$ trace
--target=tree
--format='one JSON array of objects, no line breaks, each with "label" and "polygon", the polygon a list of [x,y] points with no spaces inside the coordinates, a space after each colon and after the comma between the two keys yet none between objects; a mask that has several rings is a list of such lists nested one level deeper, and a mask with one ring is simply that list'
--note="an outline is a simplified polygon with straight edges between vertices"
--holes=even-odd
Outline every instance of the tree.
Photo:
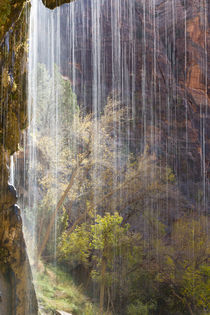
[{"label": "tree", "polygon": [[100,283],[100,312],[103,313],[105,291],[117,280],[116,268],[116,264],[120,265],[120,273],[121,277],[126,276],[126,272],[127,268],[131,268],[136,262],[141,260],[142,251],[140,234],[135,234],[129,233],[129,224],[122,225],[123,218],[117,212],[114,214],[107,213],[103,216],[98,215],[89,222],[84,223],[76,228],[71,234],[65,233],[62,236],[59,248],[60,258],[72,263],[77,262],[83,263],[86,266],[90,264],[92,265],[91,277]]},{"label": "tree", "polygon": [[206,233],[207,223],[207,217],[201,217],[194,218],[188,217],[183,217],[174,223],[170,239],[170,242],[160,241],[156,242],[155,246],[158,253],[158,270],[157,279],[160,285],[168,287],[168,294],[174,302],[179,304],[182,311],[192,314],[200,314],[206,310],[210,310],[210,286],[209,275],[210,271],[209,264],[209,244],[208,234]]}]

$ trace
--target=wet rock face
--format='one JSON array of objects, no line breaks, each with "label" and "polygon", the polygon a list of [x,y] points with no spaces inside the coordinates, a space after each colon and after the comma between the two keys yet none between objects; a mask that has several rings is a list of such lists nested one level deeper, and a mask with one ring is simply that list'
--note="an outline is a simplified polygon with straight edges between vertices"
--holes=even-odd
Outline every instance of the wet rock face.
[{"label": "wet rock face", "polygon": [[6,0],[1,0],[0,3],[0,44],[4,38],[5,34],[10,30],[12,30],[14,24],[19,18],[23,9],[25,2],[25,0],[10,0],[12,1]]},{"label": "wet rock face", "polygon": [[[171,118],[171,122],[165,120],[162,124],[162,129],[169,130],[163,133],[163,141],[167,146],[166,153],[168,154],[169,162],[182,182],[183,188],[186,194],[195,201],[197,194],[197,188],[200,186],[206,196],[203,200],[203,206],[206,202],[206,207],[210,206],[207,204],[209,191],[208,187],[210,172],[210,144],[209,140],[210,132],[209,126],[210,122],[209,109],[210,111],[210,96],[208,88],[209,84],[209,65],[207,60],[207,56],[209,52],[210,37],[207,13],[207,1],[201,2],[197,0],[188,0],[187,2],[176,0],[173,8],[172,1],[163,1],[157,7],[158,36],[163,48],[161,55],[165,57],[165,64],[168,63],[168,71],[164,63],[160,64],[160,70],[165,81],[162,85],[163,88],[171,89],[171,98],[170,105],[171,109],[164,112]],[[158,94],[163,98],[164,92]],[[171,85],[166,84],[171,80]]]},{"label": "wet rock face", "polygon": [[[6,309],[10,308],[10,312],[3,314],[8,315],[36,315],[38,311],[37,308],[37,303],[34,288],[32,282],[32,276],[28,258],[26,252],[25,243],[22,232],[22,222],[18,206],[12,204],[9,208],[5,209],[5,205],[3,204],[4,209],[0,213],[0,220],[1,224],[0,235],[0,280],[5,278],[7,275],[7,282],[2,282],[3,286],[5,292],[2,293],[2,299],[0,307]],[[9,286],[10,288],[9,295],[7,292]]]},{"label": "wet rock face", "polygon": [[4,273],[4,274],[0,272],[0,289],[1,287],[0,296],[0,314],[11,314],[12,312],[12,296],[11,291],[12,293],[11,280],[11,276],[9,272],[10,271],[8,271]]},{"label": "wet rock face", "polygon": [[21,133],[23,129],[27,127],[26,93],[27,69],[26,65],[27,59],[27,22],[26,11],[24,8],[23,1],[14,2],[14,1],[6,3],[0,1],[0,89],[0,292],[0,314],[9,315],[34,315],[38,314],[37,303],[34,288],[32,282],[32,277],[25,246],[22,230],[22,222],[20,214],[20,210],[16,204],[17,200],[16,192],[13,186],[8,185],[10,155],[17,151]]}]

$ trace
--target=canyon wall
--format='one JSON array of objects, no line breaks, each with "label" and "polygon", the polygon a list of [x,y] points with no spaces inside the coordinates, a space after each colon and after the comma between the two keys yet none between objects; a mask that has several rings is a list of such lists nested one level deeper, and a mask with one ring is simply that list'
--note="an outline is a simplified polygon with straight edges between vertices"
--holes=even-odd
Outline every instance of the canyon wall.
[{"label": "canyon wall", "polygon": [[[100,10],[100,16],[98,30],[99,36],[93,33],[93,15],[90,0],[82,0],[75,5],[75,25],[71,24],[68,8],[64,5],[61,9],[61,68],[63,75],[69,77],[75,84],[75,89],[80,106],[89,111],[93,111],[94,97],[94,75],[93,55],[96,47],[92,36],[98,36],[98,51],[101,62],[97,76],[101,84],[97,92],[101,100],[101,109],[105,105],[107,96],[113,94],[113,89],[118,85],[125,93],[122,98],[135,113],[135,127],[131,132],[131,149],[142,151],[146,142],[149,146],[151,151],[156,153],[162,162],[166,163],[173,171],[178,180],[180,188],[193,208],[198,208],[205,212],[209,210],[210,140],[210,119],[209,112],[210,108],[209,69],[210,38],[209,29],[209,14],[207,1],[190,0],[186,1],[178,0],[134,1],[133,20],[129,23],[130,5],[129,0],[121,1],[117,25],[119,33],[118,38],[111,26],[111,22],[115,23],[113,15],[119,11],[112,9],[119,1],[103,1]],[[116,78],[116,65],[119,62],[121,71]],[[118,39],[121,51],[117,52],[118,47],[112,44]],[[69,28],[74,28],[74,38],[69,36]],[[132,23],[133,32],[131,37],[131,27]],[[74,53],[71,48],[74,44]],[[118,53],[119,59],[115,58]],[[135,41],[135,48],[132,42]]]}]

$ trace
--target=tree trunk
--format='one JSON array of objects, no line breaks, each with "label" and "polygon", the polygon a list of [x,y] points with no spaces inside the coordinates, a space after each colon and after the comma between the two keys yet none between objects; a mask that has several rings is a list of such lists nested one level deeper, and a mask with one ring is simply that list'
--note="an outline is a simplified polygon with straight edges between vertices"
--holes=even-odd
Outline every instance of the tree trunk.
[{"label": "tree trunk", "polygon": [[101,277],[100,294],[100,314],[102,315],[103,313],[104,300],[105,288],[105,281],[106,265],[106,261],[105,257],[102,257],[101,273]]}]

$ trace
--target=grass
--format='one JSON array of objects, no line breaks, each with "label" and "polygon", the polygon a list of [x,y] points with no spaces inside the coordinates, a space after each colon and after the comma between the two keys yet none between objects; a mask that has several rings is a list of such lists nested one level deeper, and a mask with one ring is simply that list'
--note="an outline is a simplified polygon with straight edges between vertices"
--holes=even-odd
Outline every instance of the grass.
[{"label": "grass", "polygon": [[37,272],[35,283],[38,299],[40,306],[40,314],[55,314],[55,310],[60,310],[68,312],[74,315],[91,315],[100,314],[97,308],[85,294],[83,288],[76,286],[70,275],[62,270],[58,267],[49,265],[41,267],[42,271]]}]

